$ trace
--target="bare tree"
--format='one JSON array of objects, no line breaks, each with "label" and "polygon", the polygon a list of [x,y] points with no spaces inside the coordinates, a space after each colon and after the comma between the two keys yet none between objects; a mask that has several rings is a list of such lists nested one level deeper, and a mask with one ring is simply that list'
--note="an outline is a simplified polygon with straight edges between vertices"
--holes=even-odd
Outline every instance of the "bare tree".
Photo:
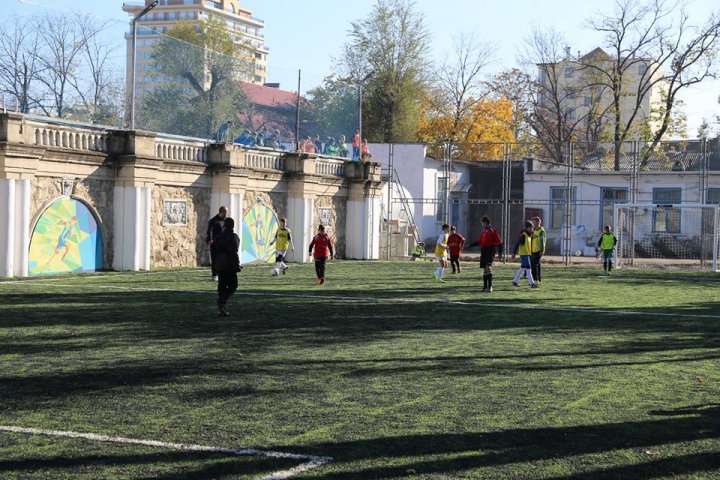
[{"label": "bare tree", "polygon": [[470,118],[471,122],[463,122],[477,111],[476,106],[491,93],[486,82],[486,70],[496,52],[496,47],[480,41],[476,33],[471,34],[462,34],[455,40],[453,55],[438,70],[435,76],[437,80],[433,88],[434,94],[430,95],[432,109],[439,115],[452,119],[449,141],[456,142],[466,138],[467,132],[462,131],[462,124],[471,125],[475,119]]},{"label": "bare tree", "polygon": [[530,136],[530,122],[533,112],[533,100],[535,97],[536,84],[534,78],[527,73],[517,68],[512,69],[501,72],[493,77],[489,84],[489,87],[495,98],[506,99],[512,102],[512,118],[509,127],[513,133],[513,136],[516,143],[528,140]]},{"label": "bare tree", "polygon": [[82,109],[82,116],[91,123],[101,122],[109,123],[118,121],[123,98],[122,91],[122,79],[112,69],[112,56],[117,49],[104,42],[100,34],[110,26],[111,22],[107,21],[99,23],[89,17],[77,15],[76,19],[79,34],[81,38],[82,46],[79,59],[81,74],[70,76],[68,80],[77,94],[77,100]]},{"label": "bare tree", "polygon": [[[613,13],[589,20],[589,27],[605,35],[605,46],[610,54],[601,59],[589,57],[583,64],[596,84],[606,89],[611,94],[611,110],[612,140],[614,144],[614,169],[619,170],[623,142],[631,138],[639,138],[641,130],[646,129],[653,114],[652,109],[661,109],[654,115],[660,118],[660,127],[653,131],[650,139],[655,147],[671,125],[678,92],[713,75],[714,58],[712,54],[717,45],[720,25],[714,14],[703,28],[689,26],[687,15],[680,2],[618,0]],[[651,94],[660,90],[663,95],[663,105],[647,107]]]},{"label": "bare tree", "polygon": [[532,111],[528,120],[544,153],[557,162],[564,162],[564,144],[577,139],[588,114],[578,113],[575,107],[578,96],[591,86],[584,81],[569,80],[577,68],[570,55],[566,40],[558,31],[552,28],[544,29],[534,28],[532,32],[525,40],[520,56],[521,62],[527,70],[538,72],[532,93]]},{"label": "bare tree", "polygon": [[36,20],[40,39],[40,47],[37,52],[36,57],[39,68],[38,81],[42,83],[51,99],[48,104],[41,104],[40,107],[46,115],[54,114],[61,118],[65,116],[72,92],[73,81],[80,68],[81,55],[84,48],[84,39],[80,27],[73,17],[66,15],[45,14]]},{"label": "bare tree", "polygon": [[14,97],[19,111],[26,114],[36,105],[36,101],[33,97],[33,89],[37,81],[38,69],[38,62],[35,54],[38,48],[38,38],[37,31],[33,28],[31,20],[12,16],[8,18],[0,28],[0,92],[9,94]]}]

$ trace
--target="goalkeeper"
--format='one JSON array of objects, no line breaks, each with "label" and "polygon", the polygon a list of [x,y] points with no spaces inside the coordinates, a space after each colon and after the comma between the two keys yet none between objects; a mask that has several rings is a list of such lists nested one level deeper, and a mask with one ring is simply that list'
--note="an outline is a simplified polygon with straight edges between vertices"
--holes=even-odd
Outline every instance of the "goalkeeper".
[{"label": "goalkeeper", "polygon": [[612,261],[615,247],[617,243],[617,239],[613,233],[610,226],[606,225],[597,245],[596,252],[602,251],[603,264],[604,270],[604,275],[609,276],[612,269]]}]

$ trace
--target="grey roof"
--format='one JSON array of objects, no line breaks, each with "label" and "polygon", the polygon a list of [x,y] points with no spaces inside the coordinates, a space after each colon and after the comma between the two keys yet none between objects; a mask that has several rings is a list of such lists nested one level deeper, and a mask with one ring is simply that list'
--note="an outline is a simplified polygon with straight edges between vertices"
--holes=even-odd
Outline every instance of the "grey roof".
[{"label": "grey roof", "polygon": [[[687,152],[669,151],[671,152],[653,153],[644,161],[638,157],[640,171],[646,171],[668,172],[675,171],[700,171],[702,168],[703,154],[698,152]],[[594,171],[614,171],[614,157],[611,152],[604,154],[591,154],[585,157],[578,165],[579,168]],[[632,158],[630,154],[622,153],[620,159],[620,171],[630,171],[632,168]],[[720,152],[709,152],[709,168],[712,170],[720,170]]]}]

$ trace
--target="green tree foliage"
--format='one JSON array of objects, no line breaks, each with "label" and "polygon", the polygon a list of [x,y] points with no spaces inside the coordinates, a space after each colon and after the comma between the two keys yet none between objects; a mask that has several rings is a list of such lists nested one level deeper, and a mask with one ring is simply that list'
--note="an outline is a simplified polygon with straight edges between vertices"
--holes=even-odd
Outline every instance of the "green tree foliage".
[{"label": "green tree foliage", "polygon": [[324,78],[322,85],[308,91],[309,102],[313,118],[316,119],[322,131],[318,132],[323,136],[333,136],[337,138],[341,135],[351,138],[358,126],[358,90],[356,86],[346,80],[338,79],[333,76]]},{"label": "green tree foliage", "polygon": [[367,77],[363,85],[363,135],[372,141],[414,141],[417,137],[418,125],[422,111],[422,100],[428,84],[430,35],[423,16],[417,11],[414,3],[409,0],[378,0],[372,10],[365,18],[352,22],[348,40],[343,49],[343,73],[358,82]]},{"label": "green tree foliage", "polygon": [[142,98],[140,112],[140,128],[168,133],[209,138],[217,135],[220,125],[229,122],[239,126],[240,120],[238,116],[247,106],[246,95],[239,81],[251,79],[252,74],[251,49],[237,42],[221,20],[211,16],[207,21],[201,22],[198,28],[188,22],[179,23],[159,42],[152,54],[155,75],[166,80]]}]

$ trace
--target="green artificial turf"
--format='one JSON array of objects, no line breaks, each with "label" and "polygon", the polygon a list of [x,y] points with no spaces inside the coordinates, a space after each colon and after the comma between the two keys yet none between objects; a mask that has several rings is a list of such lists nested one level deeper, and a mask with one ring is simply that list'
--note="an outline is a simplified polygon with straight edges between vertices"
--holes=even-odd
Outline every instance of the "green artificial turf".
[{"label": "green artificial turf", "polygon": [[[446,285],[431,281],[434,263],[409,262],[331,262],[326,285],[315,287],[313,265],[292,265],[287,275],[271,278],[268,267],[248,266],[240,275],[240,290],[230,303],[231,318],[217,318],[213,283],[206,270],[173,270],[133,274],[100,274],[0,283],[0,425],[62,430],[232,448],[252,448],[333,457],[333,462],[296,476],[327,479],[365,478],[600,479],[637,478],[720,479],[720,275],[672,270],[625,270],[603,279],[598,268],[546,266],[541,289],[509,285],[516,266],[497,266],[493,294],[481,294],[482,276],[477,264],[466,264],[462,275],[446,275]],[[135,478],[256,478],[299,465],[302,461],[186,451],[0,432],[0,478],[56,479]]]}]

